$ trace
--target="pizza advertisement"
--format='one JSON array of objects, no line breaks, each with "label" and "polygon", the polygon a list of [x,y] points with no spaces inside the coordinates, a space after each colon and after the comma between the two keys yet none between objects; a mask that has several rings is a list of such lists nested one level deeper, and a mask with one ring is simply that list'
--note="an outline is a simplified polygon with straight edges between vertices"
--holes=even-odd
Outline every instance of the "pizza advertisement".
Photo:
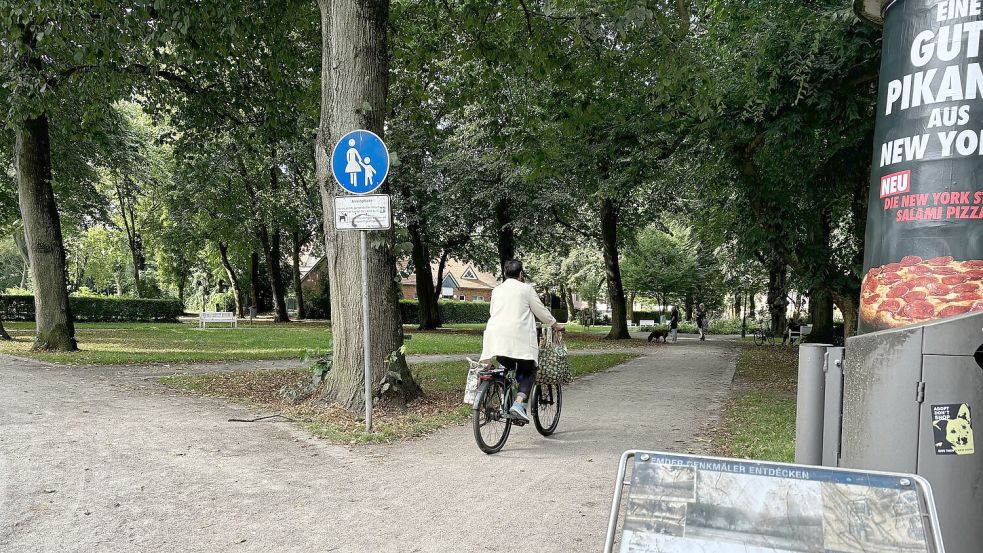
[{"label": "pizza advertisement", "polygon": [[864,273],[862,278],[859,331],[866,332],[920,324],[962,314],[983,311],[983,111],[983,51],[978,46],[983,34],[983,13],[953,8],[949,0],[904,0],[887,12],[886,17],[905,19],[905,24],[885,25],[883,56],[881,69],[865,243]]},{"label": "pizza advertisement", "polygon": [[906,326],[976,311],[983,311],[983,260],[956,261],[952,256],[941,256],[926,260],[916,256],[906,256],[898,262],[872,268],[866,274],[863,280],[861,298],[861,319],[875,329],[882,329]]}]

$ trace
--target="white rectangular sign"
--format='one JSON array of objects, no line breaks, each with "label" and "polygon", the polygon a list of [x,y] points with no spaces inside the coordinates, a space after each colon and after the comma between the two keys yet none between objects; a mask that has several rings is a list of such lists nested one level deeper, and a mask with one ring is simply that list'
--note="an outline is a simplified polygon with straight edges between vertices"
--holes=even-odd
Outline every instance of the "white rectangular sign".
[{"label": "white rectangular sign", "polygon": [[363,195],[359,196],[335,196],[335,225],[337,230],[382,230],[391,228],[391,203],[389,195]]}]

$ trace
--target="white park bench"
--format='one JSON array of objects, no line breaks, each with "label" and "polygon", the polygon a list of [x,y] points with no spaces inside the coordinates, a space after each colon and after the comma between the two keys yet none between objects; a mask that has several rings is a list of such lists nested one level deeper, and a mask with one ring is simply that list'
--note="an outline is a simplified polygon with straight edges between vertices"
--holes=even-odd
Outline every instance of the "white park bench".
[{"label": "white park bench", "polygon": [[230,323],[232,328],[237,328],[237,320],[234,313],[221,311],[222,312],[200,312],[199,319],[199,328],[205,328],[208,323]]},{"label": "white park bench", "polygon": [[656,324],[654,320],[641,320],[640,319],[639,324],[640,327],[644,327],[648,326],[651,327],[656,325],[654,324]]}]

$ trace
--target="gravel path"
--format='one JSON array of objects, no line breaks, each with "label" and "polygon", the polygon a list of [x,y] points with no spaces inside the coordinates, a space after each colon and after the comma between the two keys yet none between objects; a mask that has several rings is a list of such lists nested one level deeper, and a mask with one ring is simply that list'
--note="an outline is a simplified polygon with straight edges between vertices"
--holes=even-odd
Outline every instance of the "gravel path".
[{"label": "gravel path", "polygon": [[347,447],[328,444],[290,423],[229,423],[226,419],[266,414],[218,399],[187,396],[154,383],[151,376],[162,369],[60,367],[0,356],[0,551],[307,551],[372,552],[598,551],[603,539],[618,458],[625,448],[647,448],[679,452],[706,452],[703,430],[715,420],[733,375],[734,342],[685,342],[658,349],[607,372],[585,377],[565,389],[560,430],[550,439],[540,437],[531,426],[515,429],[502,453],[489,457],[476,449],[469,426],[451,427],[429,438],[382,446]]}]

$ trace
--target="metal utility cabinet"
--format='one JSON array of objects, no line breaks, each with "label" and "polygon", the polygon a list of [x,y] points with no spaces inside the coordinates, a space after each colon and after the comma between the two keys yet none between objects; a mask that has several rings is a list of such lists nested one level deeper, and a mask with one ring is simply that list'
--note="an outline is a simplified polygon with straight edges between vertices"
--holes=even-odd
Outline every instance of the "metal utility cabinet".
[{"label": "metal utility cabinet", "polygon": [[845,356],[840,467],[916,473],[930,481],[937,503],[945,549],[951,553],[977,553],[983,549],[983,452],[975,450],[973,439],[975,433],[974,415],[983,418],[983,313],[975,313],[913,327],[871,333],[848,339]]}]

